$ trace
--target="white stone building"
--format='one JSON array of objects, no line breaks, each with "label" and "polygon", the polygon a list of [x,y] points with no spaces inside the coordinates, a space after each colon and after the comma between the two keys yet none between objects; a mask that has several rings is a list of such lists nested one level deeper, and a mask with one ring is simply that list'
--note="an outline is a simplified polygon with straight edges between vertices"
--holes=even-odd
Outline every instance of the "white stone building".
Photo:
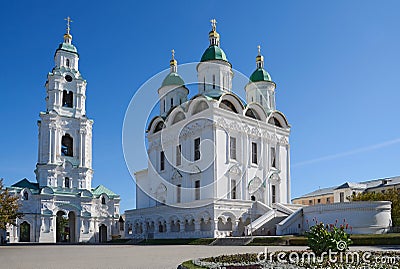
[{"label": "white stone building", "polygon": [[68,17],[67,31],[54,56],[55,66],[47,77],[46,86],[46,111],[40,113],[39,127],[38,160],[35,171],[37,183],[29,182],[26,178],[9,187],[10,192],[20,197],[21,201],[21,212],[25,215],[17,221],[17,226],[10,226],[8,230],[9,242],[104,242],[110,240],[112,235],[120,234],[119,211],[120,196],[101,185],[92,189],[92,130],[93,120],[87,118],[85,106],[86,100],[86,82],[79,71],[78,65],[79,57],[76,47],[71,43],[72,39],[69,26],[70,21]]},{"label": "white stone building", "polygon": [[276,85],[264,67],[264,60],[259,50],[256,60],[256,68],[244,90],[246,94],[246,102],[233,92],[232,78],[234,74],[231,65],[220,45],[220,38],[214,21],[209,36],[210,45],[203,54],[197,67],[198,93],[188,101],[189,91],[177,69],[177,63],[173,55],[170,65],[171,70],[158,90],[160,105],[160,113],[149,123],[147,131],[148,149],[148,168],[135,174],[137,186],[136,209],[125,211],[126,222],[125,237],[130,238],[176,238],[221,237],[232,235],[243,235],[249,232],[264,234],[275,234],[275,224],[295,211],[290,204],[290,152],[289,141],[290,127],[283,113],[276,110],[275,99]]}]

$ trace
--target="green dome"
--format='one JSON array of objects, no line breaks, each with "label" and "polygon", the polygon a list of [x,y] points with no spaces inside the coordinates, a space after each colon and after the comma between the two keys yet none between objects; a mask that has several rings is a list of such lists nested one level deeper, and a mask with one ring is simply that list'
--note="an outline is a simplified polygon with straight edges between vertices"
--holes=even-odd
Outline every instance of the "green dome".
[{"label": "green dome", "polygon": [[185,85],[185,84],[181,76],[175,72],[170,72],[165,78],[162,83],[162,86],[168,86],[172,85],[181,86]]},{"label": "green dome", "polygon": [[210,45],[205,51],[202,56],[201,58],[201,62],[212,60],[222,60],[228,62],[228,61],[224,52],[219,46],[214,45]]},{"label": "green dome", "polygon": [[57,50],[58,52],[58,50],[62,50],[74,53],[77,53],[77,50],[75,46],[64,42],[60,44]]},{"label": "green dome", "polygon": [[252,82],[267,81],[272,81],[270,74],[263,68],[259,68],[255,70],[250,77],[250,81]]}]

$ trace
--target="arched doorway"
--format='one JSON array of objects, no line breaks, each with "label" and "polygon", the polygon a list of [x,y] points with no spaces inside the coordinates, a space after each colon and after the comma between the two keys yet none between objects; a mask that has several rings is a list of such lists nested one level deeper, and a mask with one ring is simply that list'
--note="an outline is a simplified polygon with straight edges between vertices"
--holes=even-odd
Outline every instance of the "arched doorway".
[{"label": "arched doorway", "polygon": [[56,215],[56,242],[68,242],[72,243],[76,242],[76,217],[75,213],[71,211],[68,215],[63,211],[58,211]]},{"label": "arched doorway", "polygon": [[19,241],[22,242],[30,242],[30,224],[25,221],[24,222],[20,224],[20,234]]},{"label": "arched doorway", "polygon": [[99,227],[99,242],[102,243],[106,243],[107,241],[107,226],[103,224]]},{"label": "arched doorway", "polygon": [[69,242],[71,243],[75,243],[76,241],[76,222],[76,218],[75,213],[71,211],[70,213],[69,211],[68,217],[69,235]]},{"label": "arched doorway", "polygon": [[68,232],[68,220],[66,216],[66,213],[62,211],[58,211],[56,215],[56,242],[67,242],[67,238],[69,237]]}]

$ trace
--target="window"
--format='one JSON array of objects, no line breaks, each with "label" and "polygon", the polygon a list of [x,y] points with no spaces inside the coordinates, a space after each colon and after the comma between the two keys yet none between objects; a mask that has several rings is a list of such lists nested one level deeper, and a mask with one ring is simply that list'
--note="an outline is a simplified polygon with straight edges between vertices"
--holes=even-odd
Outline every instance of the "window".
[{"label": "window", "polygon": [[166,111],[166,101],[167,100],[163,99],[163,109],[165,113]]},{"label": "window", "polygon": [[61,142],[61,155],[64,156],[73,156],[73,138],[68,134],[66,134],[62,137]]},{"label": "window", "polygon": [[205,77],[203,79],[203,91],[207,90],[206,89],[206,86]]},{"label": "window", "polygon": [[237,199],[237,193],[236,180],[231,180],[231,199]]},{"label": "window", "polygon": [[181,145],[178,145],[176,148],[176,166],[182,165],[181,164]]},{"label": "window", "polygon": [[73,92],[69,91],[68,93],[67,90],[63,90],[62,102],[62,106],[64,107],[71,108],[73,107]]},{"label": "window", "polygon": [[25,200],[29,200],[29,196],[27,191],[26,190],[23,194],[23,199]]},{"label": "window", "polygon": [[263,105],[263,97],[264,96],[260,95],[260,105]]},{"label": "window", "polygon": [[236,160],[236,138],[234,137],[230,137],[230,157],[231,159]]},{"label": "window", "polygon": [[251,197],[251,201],[256,201],[256,198],[253,194]]},{"label": "window", "polygon": [[177,203],[181,203],[181,184],[178,184],[177,187]]},{"label": "window", "polygon": [[171,109],[173,106],[173,98],[171,98],[170,101]]},{"label": "window", "polygon": [[160,154],[160,171],[164,171],[165,167],[165,156],[164,151],[161,151]]},{"label": "window", "polygon": [[276,203],[276,186],[274,185],[270,186],[272,187],[272,192],[271,190],[272,194],[272,203]]},{"label": "window", "polygon": [[344,192],[340,192],[340,202],[344,202]]},{"label": "window", "polygon": [[106,204],[106,201],[104,196],[102,196],[101,200],[101,204],[104,205]]},{"label": "window", "polygon": [[213,89],[215,89],[215,85],[216,81],[215,75],[213,75]]},{"label": "window", "polygon": [[69,59],[66,59],[66,66],[69,67],[70,67],[70,63]]},{"label": "window", "polygon": [[200,138],[196,138],[194,141],[194,159],[195,161],[200,159],[201,155],[200,154]]},{"label": "window", "polygon": [[326,199],[326,203],[329,204],[331,203],[330,197],[327,197]]},{"label": "window", "polygon": [[313,201],[311,200],[309,200],[309,204],[312,205],[313,203]]},{"label": "window", "polygon": [[320,204],[321,203],[321,199],[317,199],[317,203]]},{"label": "window", "polygon": [[252,162],[253,164],[257,164],[258,163],[257,154],[257,143],[253,142],[252,143]]},{"label": "window", "polygon": [[274,147],[271,147],[271,167],[277,168],[276,161],[276,151]]},{"label": "window", "polygon": [[124,231],[124,223],[125,222],[121,221],[119,223],[119,229],[120,231]]},{"label": "window", "polygon": [[70,188],[70,180],[67,176],[64,181],[64,187],[66,188]]},{"label": "window", "polygon": [[200,198],[200,180],[196,180],[195,183],[195,200],[199,200]]}]

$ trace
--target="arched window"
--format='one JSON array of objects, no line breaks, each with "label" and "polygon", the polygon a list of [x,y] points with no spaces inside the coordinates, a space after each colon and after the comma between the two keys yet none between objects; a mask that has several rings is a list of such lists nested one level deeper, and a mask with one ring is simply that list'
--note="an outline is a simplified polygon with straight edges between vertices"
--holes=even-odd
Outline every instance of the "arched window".
[{"label": "arched window", "polygon": [[26,190],[23,194],[23,198],[24,200],[28,200],[29,198],[28,192]]},{"label": "arched window", "polygon": [[106,204],[106,200],[104,196],[102,196],[101,200],[101,204],[104,205]]},{"label": "arched window", "polygon": [[172,124],[174,124],[185,119],[185,116],[183,112],[178,112],[175,116],[173,120],[172,119]]},{"label": "arched window", "polygon": [[269,119],[268,123],[272,124],[278,127],[281,127],[282,129],[282,125],[279,120],[278,120],[274,117],[273,117]]},{"label": "arched window", "polygon": [[66,66],[69,67],[70,67],[70,63],[69,59],[66,59]]},{"label": "arched window", "polygon": [[159,122],[156,126],[154,132],[155,133],[161,131],[165,126],[166,125],[162,122]]},{"label": "arched window", "polygon": [[230,101],[226,100],[222,100],[220,106],[220,107],[224,109],[229,110],[235,113],[238,113],[236,108],[235,107]]},{"label": "arched window", "polygon": [[62,106],[65,107],[72,108],[73,106],[73,92],[71,91],[67,92],[66,90],[63,91]]},{"label": "arched window", "polygon": [[64,156],[73,156],[73,138],[68,134],[67,134],[63,136],[61,142],[61,155]]},{"label": "arched window", "polygon": [[255,110],[251,109],[248,109],[245,114],[245,116],[247,116],[255,119],[260,120],[260,118],[258,114]]},{"label": "arched window", "polygon": [[64,187],[66,188],[70,188],[70,180],[67,176],[64,180]]}]

